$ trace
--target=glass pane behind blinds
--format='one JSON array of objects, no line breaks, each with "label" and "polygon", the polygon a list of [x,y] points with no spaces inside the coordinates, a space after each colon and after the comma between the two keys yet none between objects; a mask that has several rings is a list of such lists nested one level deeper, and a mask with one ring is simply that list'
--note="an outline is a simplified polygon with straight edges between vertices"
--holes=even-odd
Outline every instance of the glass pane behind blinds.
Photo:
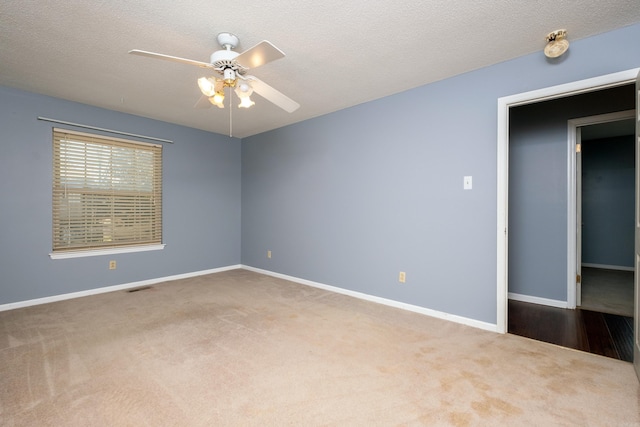
[{"label": "glass pane behind blinds", "polygon": [[93,135],[64,131],[54,128],[53,228],[53,251],[88,249],[133,245],[161,243],[161,188],[162,146],[143,144]]}]

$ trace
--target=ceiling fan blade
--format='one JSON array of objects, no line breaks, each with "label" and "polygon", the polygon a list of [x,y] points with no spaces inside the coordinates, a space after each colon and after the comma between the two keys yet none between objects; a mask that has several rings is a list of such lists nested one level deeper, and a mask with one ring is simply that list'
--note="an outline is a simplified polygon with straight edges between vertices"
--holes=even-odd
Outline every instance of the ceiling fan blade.
[{"label": "ceiling fan blade", "polygon": [[236,57],[235,61],[242,66],[246,68],[255,68],[270,62],[284,57],[285,55],[281,50],[268,41],[265,40],[246,50]]},{"label": "ceiling fan blade", "polygon": [[194,65],[204,68],[214,68],[212,64],[207,63],[168,55],[151,52],[134,49],[127,52],[130,54],[149,57],[153,58],[166,60],[174,62],[183,63]]},{"label": "ceiling fan blade", "polygon": [[199,99],[194,106],[194,108],[201,109],[206,109],[211,107],[212,105],[211,103],[206,95],[202,95]]},{"label": "ceiling fan blade", "polygon": [[300,105],[274,88],[253,76],[246,76],[246,78],[255,92],[269,101],[288,112],[291,113],[298,109]]}]

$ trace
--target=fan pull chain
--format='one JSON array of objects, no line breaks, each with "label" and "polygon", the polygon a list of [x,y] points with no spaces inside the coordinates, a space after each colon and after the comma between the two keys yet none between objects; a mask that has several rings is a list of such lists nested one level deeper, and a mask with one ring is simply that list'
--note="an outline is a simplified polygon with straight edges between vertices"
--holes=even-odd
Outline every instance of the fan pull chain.
[{"label": "fan pull chain", "polygon": [[232,125],[233,121],[232,120],[233,104],[233,100],[231,87],[229,87],[229,103],[230,117],[229,134],[231,138],[232,136]]}]

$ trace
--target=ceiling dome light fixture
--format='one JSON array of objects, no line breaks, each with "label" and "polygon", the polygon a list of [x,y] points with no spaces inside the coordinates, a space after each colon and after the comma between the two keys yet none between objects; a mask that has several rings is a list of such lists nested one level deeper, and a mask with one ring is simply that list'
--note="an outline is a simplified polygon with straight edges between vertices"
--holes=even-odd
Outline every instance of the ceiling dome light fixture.
[{"label": "ceiling dome light fixture", "polygon": [[545,46],[544,51],[545,56],[549,58],[556,58],[561,56],[567,51],[569,47],[569,43],[567,39],[566,40],[567,32],[564,28],[550,33],[546,37],[547,45]]}]

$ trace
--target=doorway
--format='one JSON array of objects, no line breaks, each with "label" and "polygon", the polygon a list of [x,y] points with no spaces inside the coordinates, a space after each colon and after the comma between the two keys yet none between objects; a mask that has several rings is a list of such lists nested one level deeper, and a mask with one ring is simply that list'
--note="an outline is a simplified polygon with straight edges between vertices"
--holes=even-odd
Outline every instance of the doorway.
[{"label": "doorway", "polygon": [[[634,188],[635,181],[634,110],[630,110],[569,120],[567,153],[570,174],[574,177],[568,186],[574,202],[569,208],[578,214],[572,223],[576,264],[563,264],[570,273],[566,288],[562,289],[563,273],[547,274],[535,273],[535,267],[516,265],[518,269],[534,271],[533,284],[541,280],[555,283],[555,295],[564,292],[559,298],[545,299],[544,288],[539,295],[530,283],[524,295],[510,295],[508,321],[508,332],[534,339],[630,362],[633,358],[633,231],[635,199]],[[562,253],[563,240],[557,236],[550,238],[548,229],[558,228],[561,222],[550,217],[560,217],[567,208],[557,201],[555,209],[549,207],[554,199],[547,194],[555,194],[563,178],[545,169],[543,197],[535,194],[535,187],[524,186],[521,181],[537,181],[535,171],[552,163],[548,156],[541,155],[545,150],[556,156],[559,152],[535,146],[550,144],[555,132],[540,128],[558,126],[555,116],[571,107],[565,102],[540,105],[538,110],[551,110],[552,119],[536,117],[536,108],[518,111],[514,116],[513,151],[519,153],[512,161],[517,170],[509,176],[516,191],[527,193],[527,198],[518,193],[511,196],[515,204],[509,208],[517,228],[510,235],[518,236],[513,245],[520,258],[537,260],[537,265],[551,264],[528,248],[522,248],[523,241],[528,245],[544,244],[543,249],[554,259],[565,257],[555,265],[555,269],[571,257]],[[535,238],[522,232],[523,223],[534,229]],[[510,283],[523,280],[522,274],[511,274]],[[587,96],[575,100],[582,105],[592,102]],[[523,121],[530,128],[523,132],[517,129]],[[633,97],[634,90],[630,87],[625,89],[629,98]],[[535,207],[522,205],[528,202],[533,197]],[[618,99],[621,91],[609,93]],[[584,296],[581,307],[581,282]],[[534,146],[523,147],[523,141]],[[573,301],[564,297],[572,294]],[[522,164],[523,156],[526,162],[534,165]],[[606,98],[595,98],[596,103]]]},{"label": "doorway", "polygon": [[[510,290],[510,255],[512,250],[510,240],[510,195],[509,191],[511,183],[509,179],[510,159],[511,115],[516,107],[535,104],[550,100],[561,99],[581,94],[586,94],[635,83],[639,68],[599,77],[498,99],[498,162],[497,263],[497,317],[496,328],[498,332],[506,333],[508,329],[508,313]],[[565,286],[569,280],[575,280],[576,252],[575,240],[572,242],[571,235],[576,230],[568,225],[571,220],[575,225],[575,215],[566,215],[570,210],[571,196],[565,200],[566,208],[564,217],[567,222],[564,227],[557,228],[556,232],[564,229],[564,239],[565,251],[560,257],[564,263],[562,269],[568,280],[564,280]],[[571,160],[575,152],[571,151],[562,156],[551,157],[556,172],[561,169],[565,171],[566,192],[570,194],[571,181],[575,176],[568,173],[570,167],[558,167],[557,158],[562,157]],[[552,286],[555,293],[549,301],[567,309],[571,299],[568,291],[560,292]],[[600,111],[617,111],[625,109],[635,108],[635,89],[632,94],[633,100],[630,106],[620,106]],[[562,185],[557,180],[555,185],[550,188],[550,194],[559,189],[562,193]],[[574,114],[573,117],[582,117],[592,115],[593,111],[586,111],[585,114]],[[543,263],[539,263],[536,271],[544,271],[547,266]],[[573,301],[575,301],[575,286],[573,286]],[[635,231],[637,241],[639,227]],[[563,310],[567,312],[574,312],[577,310]],[[548,301],[543,296],[542,301]],[[632,349],[637,350],[635,344]],[[546,170],[550,167],[545,165]]]},{"label": "doorway", "polygon": [[[576,183],[576,261],[575,306],[588,310],[633,318],[634,309],[634,256],[635,177],[635,110],[614,113],[569,120],[569,145],[575,145]],[[569,289],[575,284],[568,282],[568,295],[572,295]],[[569,307],[574,306],[574,301],[569,301]]]},{"label": "doorway", "polygon": [[[635,104],[633,84],[594,91],[512,108],[510,112],[509,171],[509,193],[508,266],[509,300],[531,304],[528,308],[518,304],[510,303],[508,332],[556,344],[626,360],[632,357],[632,319],[621,319],[596,313],[576,313],[577,278],[581,263],[570,259],[580,259],[580,246],[575,243],[580,230],[570,212],[581,212],[575,198],[583,193],[577,191],[581,153],[576,152],[576,137],[571,138],[571,132],[579,136],[584,132],[587,139],[594,126],[617,118],[622,114],[607,112],[632,108]],[[633,193],[630,200],[631,214],[629,228],[633,225]],[[598,202],[611,201],[606,195],[598,194]],[[629,189],[633,192],[634,171],[632,168]],[[621,337],[609,332],[618,329],[624,332]],[[595,228],[612,228],[601,221]],[[548,307],[559,312],[553,314],[541,307]],[[628,159],[633,162],[633,146]],[[634,252],[632,241],[628,256]],[[594,211],[592,203],[588,213]],[[612,248],[604,251],[607,256]],[[589,217],[589,223],[596,221]],[[602,264],[606,261],[595,259]],[[634,235],[628,232],[627,237]]]},{"label": "doorway", "polygon": [[[639,69],[635,69],[558,86],[505,97],[498,100],[498,142],[497,177],[498,185],[497,234],[497,314],[496,331],[506,333],[508,329],[508,274],[509,270],[508,257],[508,241],[509,233],[508,228],[509,182],[508,178],[509,168],[509,152],[510,110],[514,107],[531,104],[553,99],[557,99],[578,94],[616,87],[634,82]],[[569,237],[575,233],[575,228],[566,227],[568,252],[575,252],[574,239]],[[565,269],[568,277],[575,276],[569,269]],[[569,215],[567,217],[575,222],[575,216]],[[565,304],[569,300],[568,295],[565,294]]]}]

